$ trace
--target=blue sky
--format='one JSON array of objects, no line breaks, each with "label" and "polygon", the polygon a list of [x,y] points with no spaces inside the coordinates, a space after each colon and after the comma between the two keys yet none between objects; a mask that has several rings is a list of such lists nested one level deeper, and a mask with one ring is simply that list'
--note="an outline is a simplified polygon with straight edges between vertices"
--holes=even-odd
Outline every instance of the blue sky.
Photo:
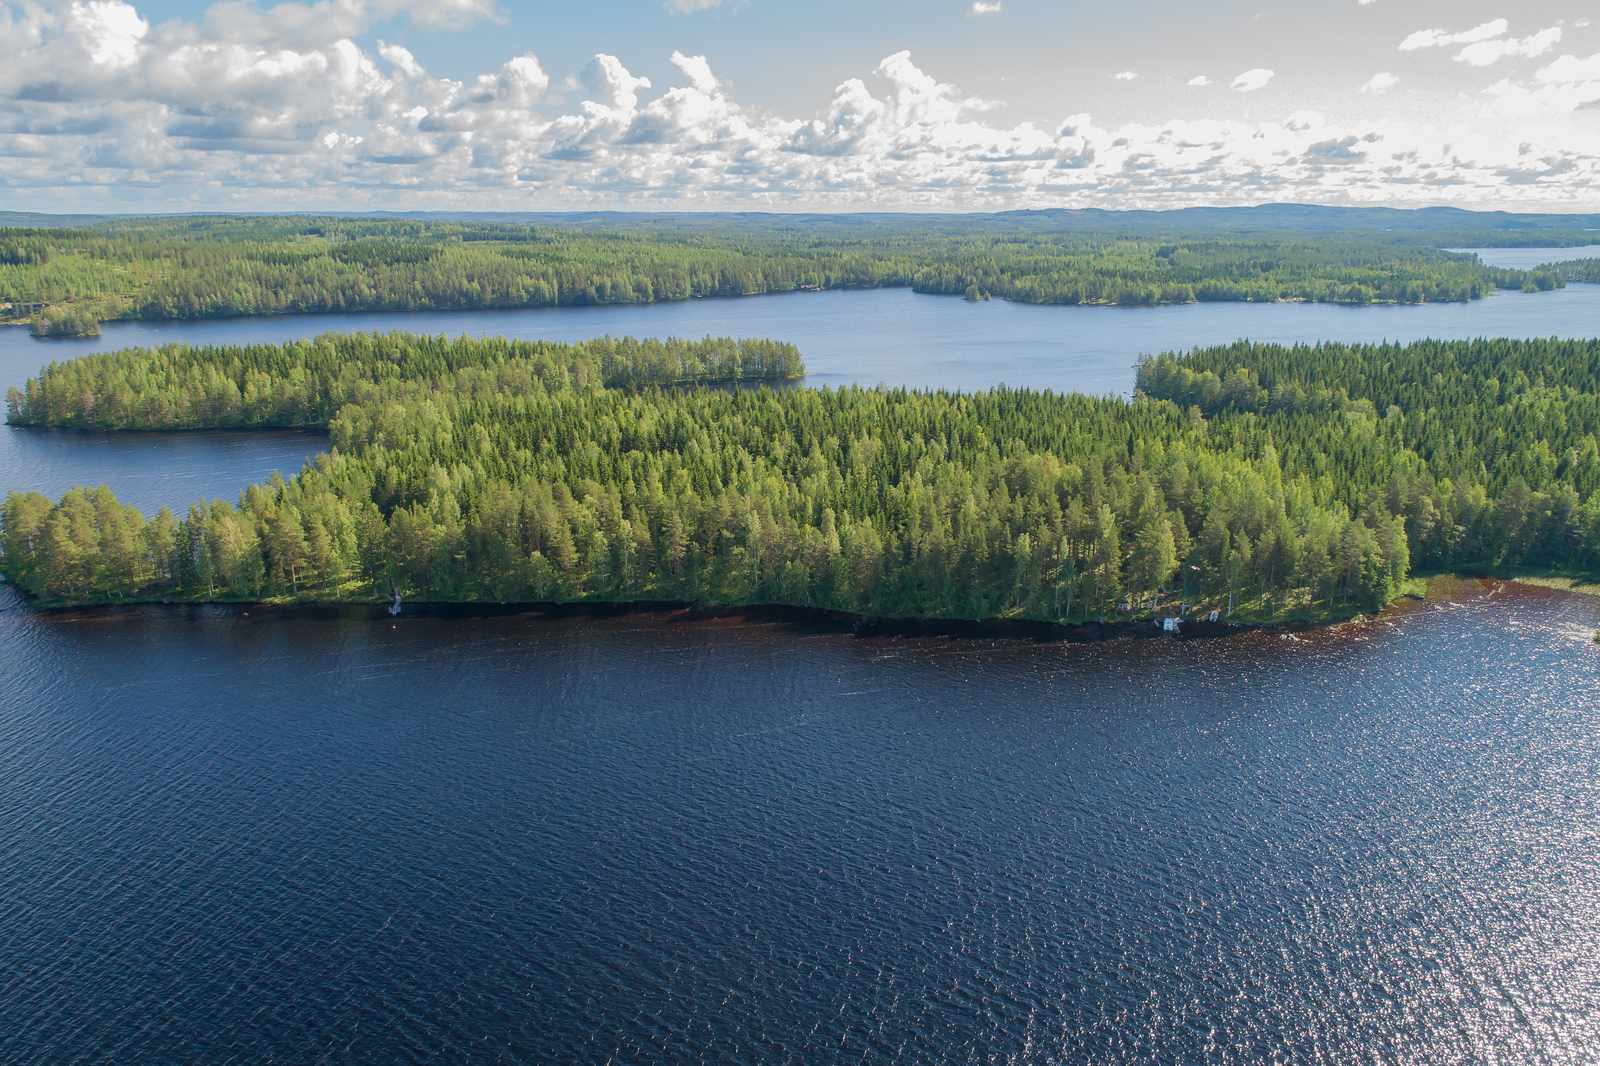
[{"label": "blue sky", "polygon": [[603,0],[580,4],[496,4],[494,0],[322,0],[314,5],[73,0],[0,6],[0,198],[9,209],[280,207],[555,209],[567,207],[969,210],[1035,206],[1165,207],[1274,200],[1600,210],[1600,33],[1582,4],[1318,0],[1296,3],[1047,3],[1036,0],[815,0],[811,3]]}]

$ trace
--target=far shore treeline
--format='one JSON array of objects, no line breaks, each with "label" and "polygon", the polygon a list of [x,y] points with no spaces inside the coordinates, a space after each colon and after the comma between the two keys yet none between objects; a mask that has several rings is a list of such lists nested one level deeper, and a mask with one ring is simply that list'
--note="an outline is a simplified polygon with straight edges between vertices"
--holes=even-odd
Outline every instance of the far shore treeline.
[{"label": "far shore treeline", "polygon": [[622,226],[298,217],[127,218],[78,229],[0,229],[0,302],[20,308],[49,304],[33,318],[35,333],[66,336],[96,333],[103,319],[171,320],[292,313],[508,308],[637,303],[819,289],[907,285],[919,292],[1044,304],[1154,305],[1206,301],[1316,301],[1349,304],[1466,301],[1506,288],[1532,291],[1558,287],[1583,268],[1572,264],[1527,271],[1490,268],[1475,258],[1419,244],[1416,235],[1309,232],[1228,233],[1192,225],[1149,232],[1052,231],[1015,220],[961,218],[892,222],[860,218],[814,221],[639,220]]},{"label": "far shore treeline", "polygon": [[247,487],[237,505],[213,500],[147,520],[103,489],[76,489],[55,503],[33,493],[8,496],[0,535],[6,575],[47,604],[150,598],[376,600],[393,594],[450,601],[620,601],[644,599],[805,605],[889,616],[1085,619],[1165,594],[1261,617],[1371,609],[1398,595],[1412,568],[1582,568],[1600,563],[1600,342],[1545,340],[1297,347],[1241,344],[1143,360],[1133,401],[1004,389],[970,395],[885,389],[708,388],[705,382],[784,379],[804,372],[793,347],[768,341],[598,341],[569,345],[395,335],[337,335],[281,346],[134,349],[52,365],[9,400],[14,423],[152,428],[326,424],[334,446],[293,477]]}]

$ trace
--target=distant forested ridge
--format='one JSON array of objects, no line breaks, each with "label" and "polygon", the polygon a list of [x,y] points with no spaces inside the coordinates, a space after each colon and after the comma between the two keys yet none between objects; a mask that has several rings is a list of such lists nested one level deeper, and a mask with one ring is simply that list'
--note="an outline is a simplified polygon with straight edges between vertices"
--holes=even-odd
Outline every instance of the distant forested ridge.
[{"label": "distant forested ridge", "polygon": [[577,221],[540,223],[297,217],[203,217],[116,220],[78,229],[0,229],[0,303],[46,302],[97,318],[164,320],[294,313],[547,307],[631,303],[851,287],[908,286],[920,292],[1049,304],[1149,305],[1206,301],[1434,302],[1471,300],[1498,289],[1539,290],[1564,284],[1559,271],[1503,271],[1475,259],[1380,233],[1262,232],[1247,236],[1205,229],[1130,232],[1050,228],[1005,217],[945,220],[662,220],[602,225]]},{"label": "distant forested ridge", "polygon": [[[454,601],[620,601],[646,599],[809,605],[882,616],[1086,619],[1165,596],[1266,617],[1377,607],[1397,595],[1413,566],[1583,568],[1600,565],[1600,342],[1494,341],[1377,346],[1229,346],[1144,360],[1134,401],[1000,389],[972,395],[880,389],[778,391],[608,383],[603,341],[541,350],[504,343],[388,335],[326,338],[304,345],[132,351],[55,366],[13,402],[20,420],[83,425],[85,390],[99,419],[109,381],[122,411],[168,411],[173,379],[232,380],[253,368],[276,382],[316,382],[293,409],[325,411],[333,447],[291,479],[247,487],[237,504],[200,500],[184,515],[139,516],[103,490],[75,490],[57,503],[31,493],[9,496],[0,530],[5,572],[46,603],[143,597],[373,599],[391,594]],[[70,382],[81,395],[57,410],[48,399]],[[255,424],[248,404],[239,405],[232,424]]]}]

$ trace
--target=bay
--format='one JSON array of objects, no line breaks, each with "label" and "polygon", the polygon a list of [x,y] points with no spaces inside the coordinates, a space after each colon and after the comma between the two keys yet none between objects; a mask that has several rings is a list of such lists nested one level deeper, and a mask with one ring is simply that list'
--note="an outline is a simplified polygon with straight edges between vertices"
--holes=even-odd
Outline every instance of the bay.
[{"label": "bay", "polygon": [[1557,248],[1487,248],[1453,249],[1451,250],[1475,253],[1487,265],[1509,269],[1529,269],[1546,264],[1583,259],[1600,258],[1600,243],[1585,246]]}]

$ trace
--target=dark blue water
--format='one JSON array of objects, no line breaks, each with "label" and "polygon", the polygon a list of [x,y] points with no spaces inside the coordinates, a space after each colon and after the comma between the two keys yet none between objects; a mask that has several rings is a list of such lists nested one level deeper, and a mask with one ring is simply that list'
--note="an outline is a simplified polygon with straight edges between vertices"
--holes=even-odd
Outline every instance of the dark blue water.
[{"label": "dark blue water", "polygon": [[[0,426],[0,497],[11,491],[37,491],[56,499],[75,485],[109,485],[120,499],[151,516],[164,505],[183,515],[190,503],[202,498],[236,500],[242,486],[264,480],[274,469],[290,476],[301,468],[307,457],[328,448],[327,434],[307,432],[253,432],[120,433]],[[126,342],[35,340],[23,327],[0,327],[0,395],[11,387],[21,387],[43,364],[89,351],[120,347]]]},{"label": "dark blue water", "polygon": [[[1073,645],[861,638],[784,625],[662,616],[382,620],[201,607],[40,616],[0,588],[0,1063],[346,1062],[1585,1063],[1600,1040],[1600,648],[1600,601],[1553,593],[1472,588],[1381,622],[1307,637]],[[0,330],[0,377],[17,384],[47,359],[135,342],[282,339],[337,328],[401,328],[578,339],[602,332],[769,335],[797,340],[821,384],[856,380],[978,388],[998,383],[1125,392],[1136,353],[1249,337],[1289,340],[1600,333],[1600,286],[1425,308],[1214,305],[1134,311],[988,305],[885,291],[486,315],[349,316],[110,328],[101,342],[45,342]],[[323,446],[314,434],[101,435],[0,429],[0,484],[51,492],[103,480],[144,509],[222,496]]]},{"label": "dark blue water", "polygon": [[[1530,336],[1600,336],[1600,286],[1576,285],[1537,296],[1505,293],[1468,304],[1356,308],[1314,304],[1205,304],[1145,309],[1043,307],[995,301],[974,303],[899,289],[793,294],[635,306],[470,312],[296,316],[180,323],[110,323],[96,340],[37,340],[18,327],[0,329],[0,391],[23,382],[51,359],[142,344],[277,342],[335,330],[400,330],[457,335],[482,333],[570,341],[601,335],[768,336],[795,342],[808,363],[810,385],[886,384],[981,391],[997,384],[1095,394],[1130,392],[1139,354],[1252,339],[1281,342],[1412,340],[1425,337]],[[269,434],[107,436],[83,437],[81,449],[29,430],[0,429],[0,491],[24,488],[56,497],[76,483],[108,483],[119,496],[148,512],[164,504],[180,511],[200,495],[233,499],[244,484],[264,479],[274,468],[289,475],[326,443],[321,436],[290,438]]]},{"label": "dark blue water", "polygon": [[1304,637],[1073,645],[852,637],[771,624],[670,618],[316,619],[214,607],[39,617],[0,593],[0,1063],[510,1062],[871,1063],[1585,1063],[1600,1041],[1600,650],[1591,642],[1600,600],[1476,587],[1378,622]]}]

